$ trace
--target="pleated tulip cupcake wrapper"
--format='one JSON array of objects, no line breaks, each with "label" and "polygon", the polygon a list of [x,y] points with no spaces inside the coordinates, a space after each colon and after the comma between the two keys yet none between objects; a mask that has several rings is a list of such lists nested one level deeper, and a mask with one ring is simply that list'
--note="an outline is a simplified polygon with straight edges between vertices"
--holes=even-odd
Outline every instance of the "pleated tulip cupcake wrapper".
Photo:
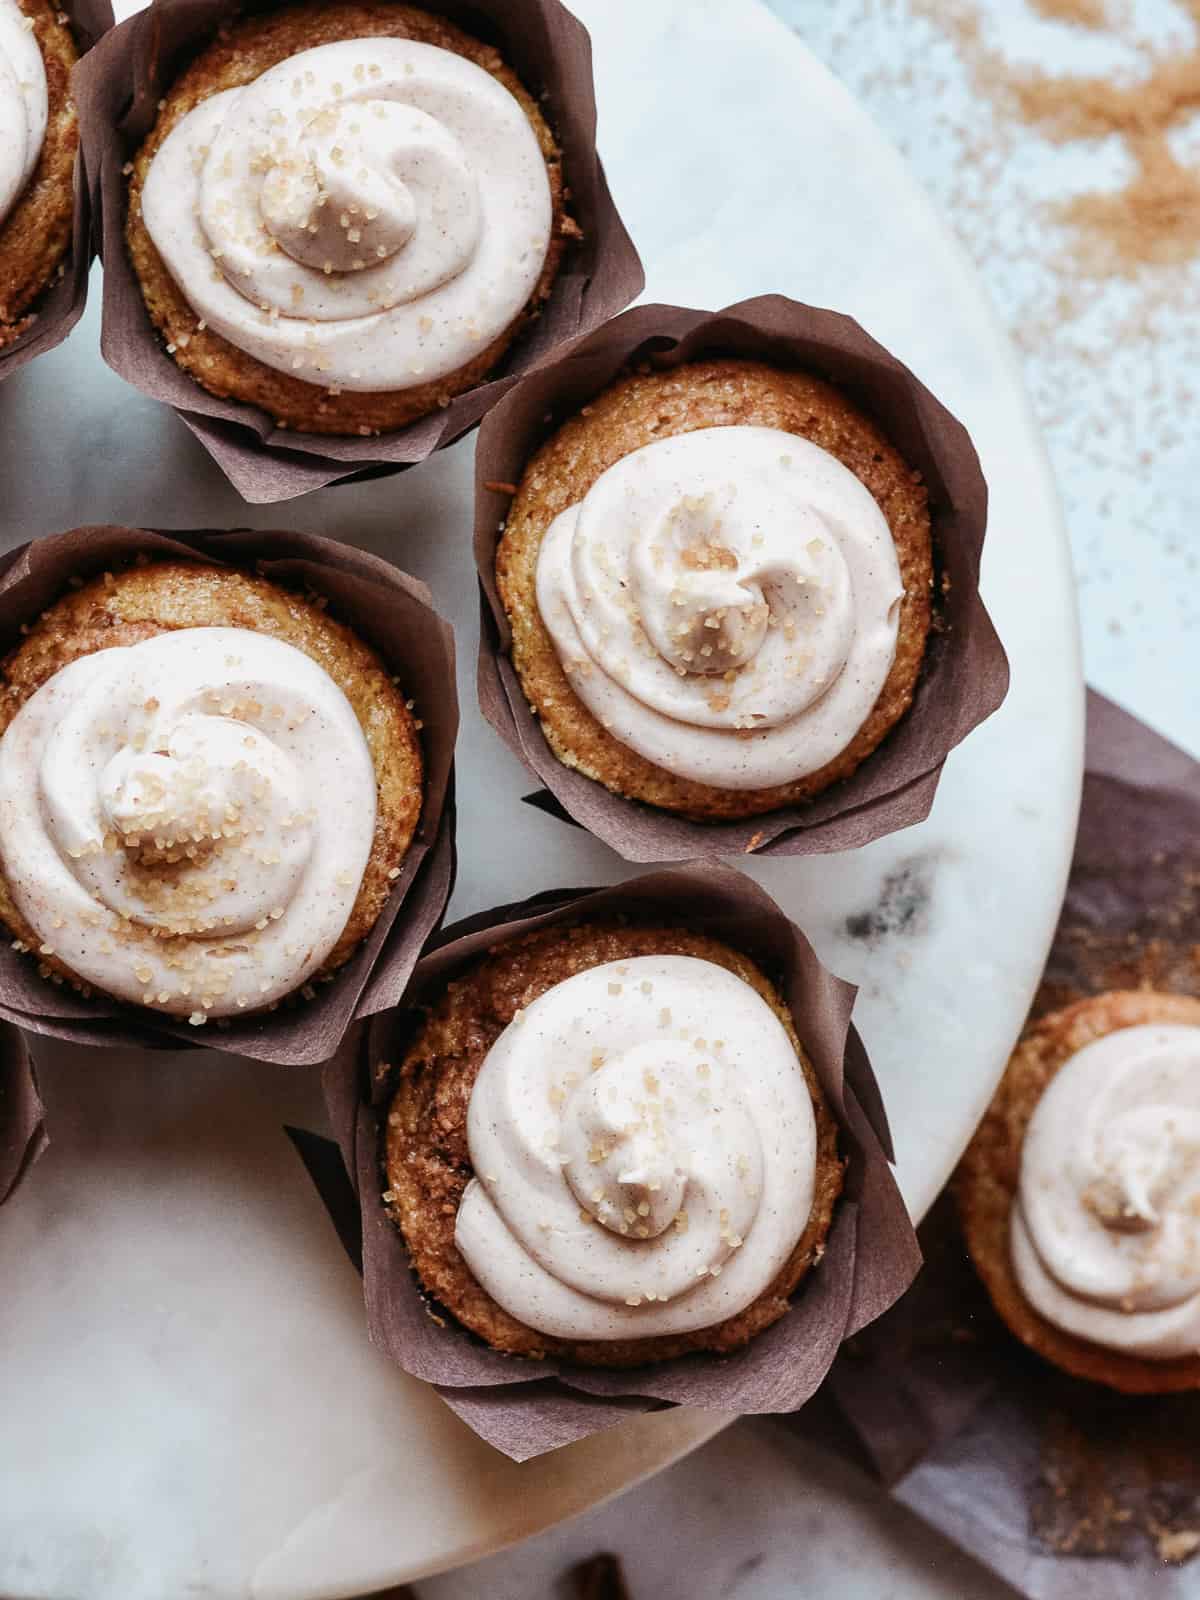
[{"label": "pleated tulip cupcake wrapper", "polygon": [[10,1198],[45,1148],[47,1141],[44,1125],[44,1110],[38,1091],[31,1054],[26,1041],[19,1029],[9,1023],[0,1023],[0,1205]]},{"label": "pleated tulip cupcake wrapper", "polygon": [[159,101],[185,64],[224,21],[270,8],[261,0],[154,0],[150,7],[119,25],[79,72],[76,90],[87,170],[101,227],[100,247],[104,262],[102,352],[109,365],[143,394],[174,408],[247,502],[272,504],[341,480],[397,471],[421,461],[469,432],[518,379],[565,341],[596,327],[635,298],[645,283],[640,260],[614,205],[595,146],[596,110],[589,35],[559,0],[421,0],[421,9],[459,23],[478,37],[482,28],[493,36],[506,60],[540,101],[562,150],[570,209],[584,236],[567,253],[548,302],[504,359],[497,376],[404,428],[375,437],[330,437],[288,431],[255,406],[210,395],[170,359],[149,319],[124,241],[126,165],[154,123]]},{"label": "pleated tulip cupcake wrapper", "polygon": [[[574,344],[525,379],[487,416],[476,451],[475,552],[483,597],[477,687],[482,713],[567,815],[629,860],[640,862],[682,860],[711,854],[815,854],[853,848],[924,819],[930,811],[942,766],[951,750],[1003,703],[1009,680],[1006,656],[979,594],[979,567],[986,526],[987,491],[974,448],[964,429],[907,368],[848,317],[769,294],[712,313],[658,305],[635,307]],[[697,823],[622,797],[559,761],[547,743],[510,660],[511,631],[495,582],[495,553],[511,500],[495,484],[519,484],[525,466],[548,434],[625,371],[644,364],[663,371],[711,355],[741,357],[809,371],[832,382],[874,419],[928,488],[935,556],[935,622],[911,709],[852,776],[809,801],[733,823]]]},{"label": "pleated tulip cupcake wrapper", "polygon": [[[0,381],[14,373],[36,357],[60,345],[79,322],[85,308],[90,268],[96,253],[92,199],[85,174],[81,148],[76,163],[71,245],[63,259],[61,274],[32,305],[33,320],[28,328],[0,352]],[[60,8],[69,19],[81,57],[114,27],[114,18],[110,0],[62,0]]]},{"label": "pleated tulip cupcake wrapper", "polygon": [[[788,1412],[806,1403],[824,1379],[843,1339],[874,1319],[897,1299],[917,1271],[919,1256],[913,1231],[890,1168],[891,1145],[878,1085],[850,1016],[856,990],[824,969],[805,938],[756,883],[714,862],[664,870],[603,890],[561,890],[470,918],[443,932],[417,966],[402,1005],[351,1037],[325,1071],[326,1100],[344,1164],[336,1161],[330,1144],[295,1135],[346,1247],[363,1272],[369,1337],[408,1373],[435,1386],[447,1404],[483,1438],[514,1459],[525,1459],[615,1424],[628,1414],[679,1403],[729,1412]],[[788,1314],[731,1357],[696,1355],[630,1370],[612,1371],[516,1358],[495,1352],[427,1302],[412,1271],[406,1245],[381,1202],[380,1133],[392,1084],[375,1082],[378,1061],[396,1062],[420,1013],[456,975],[500,941],[548,926],[623,916],[678,924],[709,933],[751,956],[779,986],[837,1121],[848,1173],[822,1258],[801,1283]]]},{"label": "pleated tulip cupcake wrapper", "polygon": [[421,818],[392,893],[368,936],[332,981],[321,986],[312,999],[257,1016],[225,1019],[202,1030],[166,1015],[52,983],[39,975],[32,959],[0,939],[0,1015],[25,1028],[81,1044],[169,1047],[202,1045],[284,1065],[314,1065],[330,1058],[353,1022],[397,1004],[423,946],[442,921],[454,874],[453,756],[458,723],[452,629],[436,614],[425,586],[377,557],[316,535],[278,531],[158,531],[94,525],[35,540],[12,553],[0,568],[0,649],[7,651],[19,642],[21,628],[66,591],[70,578],[86,578],[143,556],[196,559],[251,568],[285,588],[316,591],[330,601],[331,614],[375,648],[413,702],[423,725],[424,794]]},{"label": "pleated tulip cupcake wrapper", "polygon": [[[965,1252],[956,1206],[946,1194],[920,1229],[927,1265],[897,1307],[849,1347],[835,1366],[830,1385],[841,1413],[879,1476],[906,1505],[1033,1600],[1195,1600],[1200,1552],[1200,1394],[1123,1395],[1069,1376],[1021,1346],[996,1314]],[[1200,764],[1104,698],[1090,693],[1083,808],[1070,882],[1035,1015],[1110,989],[1145,986],[1200,996]]]}]

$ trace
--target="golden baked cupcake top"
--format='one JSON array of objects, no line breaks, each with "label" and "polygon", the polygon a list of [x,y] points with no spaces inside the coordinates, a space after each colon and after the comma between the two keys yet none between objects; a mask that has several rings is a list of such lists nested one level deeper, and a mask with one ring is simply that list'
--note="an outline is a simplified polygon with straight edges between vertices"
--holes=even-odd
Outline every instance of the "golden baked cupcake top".
[{"label": "golden baked cupcake top", "polygon": [[337,969],[373,926],[397,877],[421,810],[422,763],[414,720],[377,654],[312,600],[231,568],[168,559],[101,576],[47,609],[4,664],[0,722],[0,917],[47,975],[199,1023],[267,1007]]},{"label": "golden baked cupcake top", "polygon": [[14,340],[28,324],[27,312],[53,278],[71,241],[74,173],[78,136],[75,109],[69,95],[69,75],[78,53],[63,13],[45,0],[0,0],[0,349]]},{"label": "golden baked cupcake top", "polygon": [[620,379],[553,434],[529,463],[517,488],[497,554],[497,582],[513,631],[512,660],[556,756],[619,793],[704,821],[754,815],[813,796],[857,768],[907,710],[917,681],[930,622],[931,536],[924,488],[876,426],[832,387],[810,376],[744,360],[715,359]]},{"label": "golden baked cupcake top", "polygon": [[312,3],[240,20],[201,53],[168,93],[154,128],[132,165],[128,243],[151,315],[179,364],[215,393],[257,403],[289,427],[315,432],[368,433],[404,425],[483,380],[549,289],[562,247],[561,176],[557,146],[534,101],[496,52],[440,18],[401,4]]},{"label": "golden baked cupcake top", "polygon": [[1129,990],[1102,994],[1042,1018],[1017,1048],[995,1100],[963,1162],[958,1189],[968,1247],[1001,1315],[1024,1341],[1067,1371],[1123,1390],[1151,1392],[1200,1387],[1200,1002],[1187,997]]},{"label": "golden baked cupcake top", "polygon": [[785,1312],[789,1297],[821,1252],[842,1180],[835,1124],[785,1006],[761,972],[741,954],[712,938],[677,928],[584,922],[506,941],[449,986],[401,1061],[385,1135],[386,1202],[403,1233],[423,1287],[463,1323],[497,1349],[524,1355],[554,1354],[593,1365],[625,1366],[699,1350],[735,1350]]}]

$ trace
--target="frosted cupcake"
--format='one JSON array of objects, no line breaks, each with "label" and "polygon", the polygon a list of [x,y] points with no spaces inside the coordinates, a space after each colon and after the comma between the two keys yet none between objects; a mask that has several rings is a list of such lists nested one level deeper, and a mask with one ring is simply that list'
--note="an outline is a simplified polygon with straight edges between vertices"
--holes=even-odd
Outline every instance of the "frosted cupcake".
[{"label": "frosted cupcake", "polygon": [[30,327],[39,298],[56,279],[73,238],[74,171],[80,133],[68,83],[78,52],[66,14],[46,0],[0,0],[0,353]]},{"label": "frosted cupcake", "polygon": [[485,602],[478,685],[483,714],[549,793],[530,797],[592,831],[629,860],[678,861],[718,852],[814,853],[851,848],[927,816],[947,753],[1004,699],[1008,664],[977,590],[988,497],[976,455],[963,429],[905,367],[847,316],[765,295],[714,313],[652,304],[628,311],[523,379],[485,418],[476,455],[475,555]]},{"label": "frosted cupcake", "polygon": [[1040,1019],[1016,1049],[999,1090],[962,1163],[956,1186],[968,1249],[1001,1317],[1025,1344],[1067,1372],[1129,1393],[1160,1393],[1200,1387],[1200,1000],[1149,991],[1116,991],[1098,995]]},{"label": "frosted cupcake", "polygon": [[850,1019],[855,991],[824,969],[804,936],[754,881],[712,861],[648,873],[603,890],[556,890],[467,918],[432,938],[400,1000],[327,1064],[322,1085],[340,1156],[309,1137],[297,1142],[363,1278],[368,1331],[375,1346],[437,1392],[478,1434],[518,1460],[554,1448],[664,1401],[733,1413],[794,1412],[818,1390],[844,1341],[892,1305],[915,1275],[920,1255],[888,1162],[890,1145],[878,1087]]},{"label": "frosted cupcake", "polygon": [[368,436],[411,424],[485,381],[548,299],[575,224],[567,213],[560,147],[536,100],[498,52],[442,17],[402,3],[310,2],[239,18],[221,30],[165,92],[156,121],[129,168],[127,246],[151,318],[175,362],[211,394],[249,402],[292,431]]},{"label": "frosted cupcake", "polygon": [[386,1204],[401,1229],[421,1284],[458,1321],[502,1352],[613,1367],[635,1366],[696,1351],[733,1352],[777,1320],[823,1251],[843,1179],[836,1124],[785,1003],[754,962],[722,942],[683,927],[586,922],[504,941],[439,997],[400,1064],[385,1134]]},{"label": "frosted cupcake", "polygon": [[310,998],[353,957],[389,903],[417,828],[423,804],[423,761],[416,720],[378,655],[318,601],[236,568],[178,560],[155,560],[104,573],[45,608],[4,663],[0,707],[0,918],[43,979],[198,1025],[275,1008],[292,995]]},{"label": "frosted cupcake", "polygon": [[814,375],[723,358],[627,376],[595,396],[540,447],[521,476],[496,554],[496,582],[512,628],[512,663],[549,744],[561,761],[622,795],[700,821],[746,818],[810,799],[855,771],[908,711],[920,671],[931,618],[932,548],[926,490],[881,429],[836,389]]}]

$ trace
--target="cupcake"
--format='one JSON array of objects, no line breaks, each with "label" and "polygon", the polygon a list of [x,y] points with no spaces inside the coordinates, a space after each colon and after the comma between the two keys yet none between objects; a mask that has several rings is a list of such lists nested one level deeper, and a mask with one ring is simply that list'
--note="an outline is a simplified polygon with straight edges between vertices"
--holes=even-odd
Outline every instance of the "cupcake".
[{"label": "cupcake", "polygon": [[212,394],[247,401],[290,429],[313,433],[372,434],[410,424],[484,381],[549,296],[574,224],[565,207],[561,152],[538,104],[498,52],[439,16],[391,0],[308,2],[240,19],[221,31],[169,88],[129,175],[127,244],[149,314],[176,363]]},{"label": "cupcake", "polygon": [[297,1147],[362,1278],[371,1342],[436,1392],[481,1438],[522,1460],[667,1402],[737,1414],[797,1411],[822,1384],[843,1341],[887,1310],[914,1278],[920,1255],[890,1167],[890,1144],[878,1086],[850,1018],[855,990],[824,969],[805,937],[756,883],[714,861],[654,872],[597,891],[557,890],[470,917],[432,939],[398,1004],[345,1044],[324,1070],[327,1114],[342,1155],[305,1136]]},{"label": "cupcake", "polygon": [[[665,307],[640,307],[534,376],[489,417],[478,455],[477,557],[496,628],[480,647],[483,709],[572,816],[633,859],[668,859],[720,849],[843,849],[926,815],[945,753],[1005,692],[1007,669],[975,587],[986,496],[973,453],[961,430],[905,370],[846,319],[770,296],[712,316]],[[977,658],[967,676],[946,655]],[[491,508],[506,498],[498,528]]]},{"label": "cupcake", "polygon": [[1161,1393],[1200,1387],[1200,1000],[1145,990],[1104,992],[1040,1018],[1016,1049],[991,1107],[964,1158],[956,1187],[967,1247],[1001,1318],[1026,1345],[1068,1373],[1129,1393]]},{"label": "cupcake", "polygon": [[446,986],[398,1066],[383,1142],[384,1197],[424,1289],[463,1326],[503,1353],[612,1367],[637,1366],[697,1351],[736,1351],[787,1312],[790,1298],[822,1255],[843,1179],[836,1123],[782,997],[753,961],[721,941],[669,921],[641,926],[607,919],[553,926],[503,942]]},{"label": "cupcake", "polygon": [[[431,772],[409,696],[415,689],[342,615],[375,622],[384,609],[405,616],[404,580],[382,564],[293,535],[226,536],[236,557],[251,547],[276,560],[271,575],[210,559],[222,539],[181,541],[124,530],[89,529],[29,547],[43,571],[32,579],[18,558],[17,576],[45,599],[0,667],[0,915],[19,957],[36,968],[52,1016],[55,988],[110,1014],[111,1001],[192,1032],[207,1023],[251,1029],[268,1015],[352,986],[335,1004],[352,1013],[380,945],[437,830],[454,732],[435,732]],[[440,625],[417,616],[407,661],[426,705],[431,674],[449,667]],[[422,891],[415,899],[417,949],[445,904]],[[51,597],[47,572],[94,568],[98,556],[106,566]]]},{"label": "cupcake", "polygon": [[75,203],[74,178],[78,136],[77,118],[69,87],[70,74],[78,53],[66,14],[46,0],[0,0],[0,352],[10,348],[33,323],[39,299],[59,275],[72,239]]},{"label": "cupcake", "polygon": [[726,357],[625,376],[603,390],[552,435],[526,464],[496,554],[496,583],[512,629],[512,663],[557,759],[623,796],[703,822],[754,817],[815,796],[853,773],[910,708],[930,628],[933,561],[926,489],[878,426],[834,387],[812,374]]},{"label": "cupcake", "polygon": [[123,23],[110,45],[85,66],[81,99],[85,155],[104,193],[105,357],[137,387],[175,407],[249,499],[277,499],[372,468],[416,462],[472,428],[522,369],[627,303],[643,282],[637,257],[614,209],[595,150],[595,112],[587,34],[557,0],[482,0],[468,15],[442,0],[415,7],[392,0],[306,0],[289,6],[156,0],[148,13]]}]

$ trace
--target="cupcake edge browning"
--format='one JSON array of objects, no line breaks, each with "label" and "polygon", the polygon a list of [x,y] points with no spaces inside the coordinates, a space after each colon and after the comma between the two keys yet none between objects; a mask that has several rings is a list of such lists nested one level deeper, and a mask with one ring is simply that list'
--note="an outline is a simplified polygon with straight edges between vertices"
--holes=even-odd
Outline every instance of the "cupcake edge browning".
[{"label": "cupcake edge browning", "polygon": [[[581,1365],[619,1368],[672,1359],[690,1352],[730,1353],[742,1347],[787,1311],[790,1297],[822,1255],[844,1175],[835,1122],[785,1005],[769,981],[747,957],[710,936],[664,926],[609,921],[552,927],[500,942],[451,984],[432,1007],[397,1067],[381,1138],[385,1209],[405,1240],[411,1263],[424,1292],[473,1334],[504,1353],[534,1358],[555,1357]],[[810,1091],[816,1124],[816,1170],[812,1206],[803,1233],[776,1280],[743,1311],[711,1327],[684,1334],[611,1341],[566,1340],[537,1332],[501,1308],[475,1279],[454,1244],[458,1203],[473,1174],[467,1142],[467,1113],[474,1081],[490,1048],[518,1012],[558,983],[602,963],[652,954],[681,954],[717,963],[750,985],[768,1004],[785,1028]]]},{"label": "cupcake edge browning", "polygon": [[70,95],[70,72],[78,57],[75,41],[59,9],[48,0],[15,0],[31,25],[45,66],[48,98],[48,120],[41,153],[29,183],[0,227],[0,353],[29,328],[36,315],[35,301],[52,283],[71,243],[74,211],[74,175],[79,136],[75,107]]},{"label": "cupcake edge browning", "polygon": [[[559,147],[536,102],[495,48],[475,39],[441,17],[395,0],[333,0],[328,4],[302,4],[243,18],[223,31],[193,59],[167,91],[155,124],[131,162],[125,235],[128,252],[150,318],[176,364],[212,395],[260,407],[281,427],[314,434],[366,436],[399,429],[439,409],[488,378],[516,338],[539,313],[551,293],[567,243],[580,231],[566,211],[566,190]],[[304,50],[336,41],[370,37],[410,38],[461,55],[486,71],[511,93],[526,115],[545,159],[553,207],[551,237],[541,276],[524,312],[468,364],[439,380],[408,388],[371,392],[331,391],[265,365],[209,328],[203,326],[158,254],[142,218],[141,194],[153,157],[173,128],[196,106],[213,95],[252,82],[270,68]]]},{"label": "cupcake edge browning", "polygon": [[[810,374],[737,358],[700,359],[669,371],[625,375],[603,390],[548,438],[525,466],[496,553],[496,584],[512,630],[511,658],[524,693],[557,760],[620,795],[701,822],[721,822],[755,816],[813,798],[856,770],[908,711],[919,678],[932,621],[933,554],[926,489],[876,425],[829,384]],[[770,426],[809,440],[839,460],[871,492],[892,533],[904,588],[895,653],[890,672],[870,714],[843,751],[818,771],[784,785],[735,792],[678,776],[635,752],[608,732],[574,692],[538,610],[535,578],[542,539],[554,518],[579,500],[614,462],[653,442],[697,429],[732,425]]]},{"label": "cupcake edge browning", "polygon": [[[51,677],[74,660],[101,650],[133,645],[167,631],[223,625],[265,634],[299,649],[325,671],[346,696],[365,737],[375,772],[378,808],[370,855],[351,914],[332,951],[310,982],[332,977],[370,932],[394,887],[394,879],[415,834],[423,802],[423,762],[417,725],[402,693],[373,649],[313,601],[278,584],[234,568],[170,558],[134,564],[123,571],[109,572],[67,593],[29,624],[26,638],[0,664],[0,739],[24,703]],[[0,921],[33,952],[41,942],[16,905],[0,862]],[[100,992],[52,954],[37,955],[41,975],[67,981],[86,992]]]},{"label": "cupcake edge browning", "polygon": [[1118,1352],[1071,1334],[1045,1319],[1024,1297],[1012,1265],[1009,1234],[1011,1213],[1017,1197],[1023,1141],[1036,1105],[1056,1072],[1083,1047],[1124,1028],[1157,1023],[1178,1023],[1200,1026],[1200,1000],[1188,996],[1129,990],[1094,995],[1041,1018],[1030,1028],[1012,1055],[995,1096],[959,1166],[953,1185],[967,1250],[1000,1318],[1024,1345],[1066,1373],[1129,1394],[1168,1393],[1200,1389],[1200,1356],[1166,1361],[1152,1361]]}]

